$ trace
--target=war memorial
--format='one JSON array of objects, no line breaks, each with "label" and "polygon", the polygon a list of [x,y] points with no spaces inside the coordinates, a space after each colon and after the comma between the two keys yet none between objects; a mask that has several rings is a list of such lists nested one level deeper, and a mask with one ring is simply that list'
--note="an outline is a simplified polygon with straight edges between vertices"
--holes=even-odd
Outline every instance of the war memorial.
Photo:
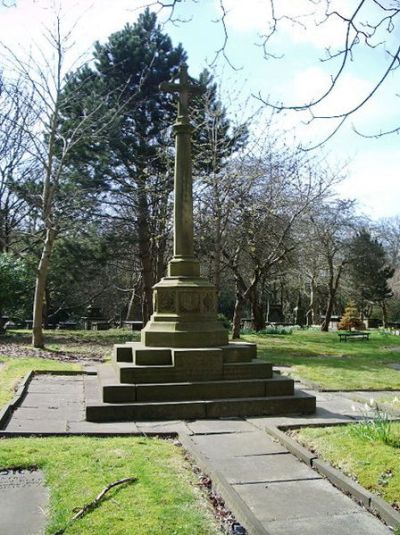
[{"label": "war memorial", "polygon": [[192,190],[191,127],[189,117],[189,102],[192,95],[201,92],[201,87],[192,83],[187,72],[187,67],[182,65],[178,83],[163,83],[160,90],[179,94],[177,119],[174,125],[175,145],[174,207],[173,224],[173,257],[169,263],[167,276],[161,279],[153,288],[154,314],[141,332],[141,341],[115,345],[111,364],[104,364],[99,370],[97,391],[87,393],[86,418],[90,421],[121,421],[161,419],[192,419],[245,416],[311,413],[315,412],[315,397],[294,390],[294,380],[274,373],[271,364],[257,358],[256,344],[228,340],[228,333],[217,318],[217,293],[215,287],[200,275],[200,265],[194,256],[193,233],[193,197]]}]

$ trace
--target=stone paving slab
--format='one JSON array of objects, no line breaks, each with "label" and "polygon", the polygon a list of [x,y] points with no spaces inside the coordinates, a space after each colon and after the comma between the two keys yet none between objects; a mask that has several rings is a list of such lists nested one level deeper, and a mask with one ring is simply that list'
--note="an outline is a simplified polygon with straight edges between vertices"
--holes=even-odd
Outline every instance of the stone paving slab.
[{"label": "stone paving slab", "polygon": [[76,421],[68,420],[67,425],[67,431],[71,433],[85,433],[90,434],[94,433],[111,434],[115,433],[116,434],[130,434],[139,432],[137,425],[133,422],[120,422],[122,423],[114,422],[106,422],[101,424],[93,422],[88,422],[84,420],[80,421]]},{"label": "stone paving slab", "polygon": [[268,438],[264,432],[258,431],[242,433],[235,434],[233,433],[226,434],[196,435],[192,439],[205,456],[215,459],[225,459],[234,457],[259,456],[269,454],[273,454],[286,453],[287,451],[281,444]]},{"label": "stone paving slab", "polygon": [[[322,479],[314,480],[308,480],[286,481],[286,482],[247,484],[234,485],[235,490],[245,501],[258,519],[268,528],[268,523],[276,521],[294,521],[301,519],[323,517],[329,517],[333,515],[355,513],[360,512],[360,506],[332,486],[328,481]],[[364,535],[374,535],[372,531],[366,531]]]},{"label": "stone paving slab", "polygon": [[[17,471],[0,471],[0,533],[6,535],[37,535],[42,534],[46,524],[46,514],[49,497],[48,491],[44,485],[43,477],[41,471],[31,471],[27,470]],[[29,531],[26,530],[29,525]]]},{"label": "stone paving slab", "polygon": [[238,433],[254,431],[254,428],[245,420],[241,418],[236,419],[221,419],[197,420],[187,423],[188,427],[193,434],[232,433]]},{"label": "stone paving slab", "polygon": [[272,522],[268,523],[268,531],[269,535],[364,535],[368,534],[375,535],[387,535],[391,533],[388,528],[370,514],[366,512],[353,513],[337,515],[330,515],[326,517],[309,517],[305,519]]},{"label": "stone paving slab", "polygon": [[237,457],[225,459],[217,458],[217,467],[231,485],[266,482],[290,481],[304,479],[321,479],[320,475],[305,464],[299,461],[287,451],[281,454],[244,457]]},{"label": "stone paving slab", "polygon": [[45,421],[33,420],[25,420],[14,418],[12,418],[6,428],[6,432],[27,433],[67,433],[67,420],[49,420]]}]

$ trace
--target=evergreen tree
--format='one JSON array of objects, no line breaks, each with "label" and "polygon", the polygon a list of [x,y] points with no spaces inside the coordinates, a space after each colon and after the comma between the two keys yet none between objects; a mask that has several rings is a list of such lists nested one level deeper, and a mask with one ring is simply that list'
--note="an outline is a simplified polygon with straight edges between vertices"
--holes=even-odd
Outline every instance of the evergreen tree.
[{"label": "evergreen tree", "polygon": [[100,135],[89,138],[77,147],[71,165],[78,172],[86,172],[87,176],[95,180],[106,179],[113,194],[111,201],[117,218],[124,218],[128,224],[127,230],[137,237],[137,254],[140,260],[143,291],[142,313],[145,322],[152,312],[152,287],[157,278],[164,273],[168,228],[169,196],[173,187],[172,173],[171,134],[171,127],[176,117],[176,106],[173,95],[159,91],[159,83],[170,80],[177,73],[180,65],[186,60],[186,54],[181,45],[174,47],[168,35],[162,32],[155,15],[147,9],[133,25],[128,24],[121,30],[111,35],[106,43],[96,43],[93,65],[80,70],[70,77],[68,91],[80,92],[82,96],[80,103],[75,100],[74,107],[64,108],[65,121],[72,121],[93,109],[100,93],[107,102],[106,110],[96,110],[99,122],[105,121],[105,127]]},{"label": "evergreen tree", "polygon": [[384,248],[377,240],[372,238],[368,230],[362,229],[352,241],[350,245],[349,276],[352,284],[354,297],[358,303],[361,310],[364,310],[368,304],[377,304],[382,308],[383,321],[384,327],[387,323],[386,300],[392,296],[392,292],[387,281],[394,276],[394,269],[388,265]]}]

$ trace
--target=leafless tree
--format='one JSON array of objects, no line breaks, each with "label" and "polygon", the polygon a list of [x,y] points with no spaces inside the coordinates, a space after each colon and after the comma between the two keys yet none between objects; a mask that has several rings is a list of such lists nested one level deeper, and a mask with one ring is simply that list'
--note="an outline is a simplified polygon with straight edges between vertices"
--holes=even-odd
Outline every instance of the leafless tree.
[{"label": "leafless tree", "polygon": [[[65,59],[70,47],[72,32],[63,30],[61,11],[54,14],[54,26],[43,33],[45,45],[35,47],[29,56],[22,56],[3,44],[3,55],[7,72],[13,73],[24,87],[26,95],[29,95],[30,117],[34,119],[27,123],[23,117],[18,122],[17,128],[24,132],[24,136],[28,139],[24,147],[26,154],[36,162],[39,175],[39,183],[37,193],[32,199],[32,203],[40,215],[42,222],[42,249],[37,269],[33,311],[33,324],[32,345],[39,348],[44,346],[42,322],[45,291],[51,256],[55,242],[63,228],[69,225],[78,212],[86,210],[81,203],[85,193],[81,188],[69,188],[67,192],[63,188],[68,172],[68,157],[73,147],[85,136],[93,134],[91,121],[103,104],[98,102],[98,107],[90,110],[67,130],[61,128],[63,108],[69,104],[68,100],[78,99],[78,95],[64,95],[63,90],[66,82]],[[96,134],[101,136],[101,130],[106,128],[110,118],[106,118]]]},{"label": "leafless tree", "polygon": [[3,78],[0,96],[0,252],[8,252],[18,237],[18,231],[22,230],[23,223],[31,208],[26,198],[29,194],[27,186],[35,180],[36,170],[32,160],[28,157],[27,148],[30,144],[27,129],[32,125],[33,117],[28,95],[25,94],[23,86],[18,80],[14,83],[7,83]]}]

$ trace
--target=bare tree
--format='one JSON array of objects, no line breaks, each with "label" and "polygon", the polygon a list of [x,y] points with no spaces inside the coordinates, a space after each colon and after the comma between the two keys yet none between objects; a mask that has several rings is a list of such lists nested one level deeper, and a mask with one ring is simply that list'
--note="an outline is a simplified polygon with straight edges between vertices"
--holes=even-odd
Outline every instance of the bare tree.
[{"label": "bare tree", "polygon": [[[29,103],[32,120],[28,123],[22,118],[16,122],[28,140],[24,147],[26,153],[37,165],[39,176],[37,194],[32,196],[34,205],[42,220],[42,242],[40,259],[37,267],[33,311],[33,324],[32,345],[39,348],[44,346],[43,330],[42,326],[45,291],[51,256],[55,242],[63,228],[71,223],[72,217],[89,210],[89,206],[84,207],[82,203],[86,193],[83,188],[74,187],[68,176],[68,157],[73,147],[84,137],[93,134],[93,118],[102,107],[102,102],[90,110],[67,128],[62,128],[63,111],[75,99],[80,99],[78,94],[65,94],[64,89],[67,77],[65,70],[65,59],[70,47],[71,32],[63,32],[61,11],[54,14],[54,27],[45,31],[43,48],[37,45],[29,57],[22,57],[3,44],[4,57],[8,71],[16,73],[25,91],[25,105]],[[102,125],[95,134],[101,136],[101,130],[106,128],[110,117],[105,117]]]},{"label": "bare tree", "polygon": [[354,212],[354,201],[339,200],[332,203],[327,203],[320,205],[310,218],[310,223],[308,235],[310,240],[316,242],[319,250],[319,265],[322,266],[322,275],[320,279],[324,284],[327,290],[327,300],[324,319],[321,326],[321,330],[327,332],[331,320],[340,283],[345,267],[348,262],[348,251],[347,244],[356,226],[356,218]]},{"label": "bare tree", "polygon": [[27,156],[27,148],[30,144],[27,131],[33,120],[31,109],[19,81],[15,83],[7,83],[3,78],[0,96],[0,252],[8,252],[18,237],[18,230],[21,231],[24,220],[31,209],[25,197],[28,195],[27,184],[34,182],[36,171],[32,162]]},{"label": "bare tree", "polygon": [[264,292],[268,278],[272,276],[277,269],[290,259],[290,255],[296,248],[294,237],[294,228],[299,219],[326,195],[334,181],[333,177],[314,172],[311,166],[300,160],[300,154],[288,151],[285,155],[282,150],[270,153],[256,161],[249,162],[239,170],[243,180],[236,195],[238,200],[230,218],[229,237],[224,243],[223,253],[225,261],[232,271],[235,280],[236,298],[233,325],[233,337],[240,337],[240,322],[245,301],[251,303],[255,327],[258,331],[265,326],[264,308],[260,300]]}]

